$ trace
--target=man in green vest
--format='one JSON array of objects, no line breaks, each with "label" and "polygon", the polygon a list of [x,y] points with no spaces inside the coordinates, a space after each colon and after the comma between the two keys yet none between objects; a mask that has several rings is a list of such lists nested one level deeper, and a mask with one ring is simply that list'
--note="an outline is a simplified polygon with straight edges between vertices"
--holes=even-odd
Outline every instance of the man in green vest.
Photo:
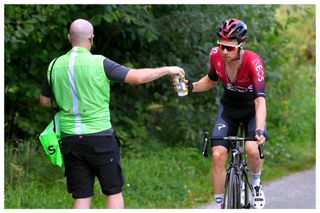
[{"label": "man in green vest", "polygon": [[71,23],[68,38],[72,46],[71,50],[50,63],[48,68],[47,77],[44,82],[39,100],[40,104],[47,107],[51,106],[51,97],[54,97],[54,106],[59,108],[62,139],[61,149],[64,158],[68,192],[71,193],[74,199],[73,208],[90,208],[91,200],[94,194],[93,190],[94,178],[98,178],[103,193],[107,196],[106,203],[106,208],[124,208],[124,203],[122,195],[122,188],[124,181],[120,164],[119,143],[114,133],[110,120],[109,104],[110,98],[110,80],[114,80],[134,84],[141,84],[150,82],[166,75],[173,77],[177,75],[184,76],[184,71],[181,67],[174,66],[155,68],[133,69],[120,65],[113,61],[101,55],[94,55],[90,53],[94,37],[92,24],[85,20],[79,19]]}]

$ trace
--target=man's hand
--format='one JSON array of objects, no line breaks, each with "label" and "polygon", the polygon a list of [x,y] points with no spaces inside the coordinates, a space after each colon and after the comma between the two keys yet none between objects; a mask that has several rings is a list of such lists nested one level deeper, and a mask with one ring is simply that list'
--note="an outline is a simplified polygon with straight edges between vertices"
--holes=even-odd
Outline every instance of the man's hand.
[{"label": "man's hand", "polygon": [[168,66],[170,67],[166,67],[168,71],[168,75],[169,75],[173,78],[177,75],[181,75],[179,76],[183,79],[185,75],[185,71],[181,68],[177,66]]},{"label": "man's hand", "polygon": [[39,97],[39,104],[42,106],[47,107],[51,107],[56,108],[57,106],[56,102],[53,100],[52,102],[53,106],[51,106],[51,98],[41,95]]},{"label": "man's hand", "polygon": [[167,68],[169,72],[168,75],[170,75],[172,79],[172,84],[175,90],[178,91],[179,87],[176,82],[175,79],[176,76],[179,75],[181,79],[184,79],[185,73],[183,69],[177,66],[172,66],[168,67],[165,68]]}]

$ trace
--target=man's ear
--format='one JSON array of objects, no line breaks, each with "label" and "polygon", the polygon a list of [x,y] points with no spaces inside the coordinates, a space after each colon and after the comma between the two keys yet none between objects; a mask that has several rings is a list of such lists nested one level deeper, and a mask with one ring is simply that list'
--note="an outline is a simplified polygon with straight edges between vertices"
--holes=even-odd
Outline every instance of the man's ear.
[{"label": "man's ear", "polygon": [[92,45],[93,43],[94,34],[92,34],[89,39],[91,43]]},{"label": "man's ear", "polygon": [[67,36],[70,43],[72,43],[70,34],[67,35]]}]

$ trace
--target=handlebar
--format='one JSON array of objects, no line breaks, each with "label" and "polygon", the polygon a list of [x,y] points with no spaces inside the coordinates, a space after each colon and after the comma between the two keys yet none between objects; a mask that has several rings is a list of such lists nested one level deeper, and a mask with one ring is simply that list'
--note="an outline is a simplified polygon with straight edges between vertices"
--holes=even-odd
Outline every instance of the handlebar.
[{"label": "handlebar", "polygon": [[[214,137],[211,139],[216,140],[220,140],[237,141],[256,141],[256,138],[244,137],[232,136],[229,136],[225,137]],[[260,159],[264,159],[263,146],[264,145],[259,145],[258,147]],[[206,157],[205,154],[204,156]],[[207,135],[207,132],[206,133]]]},{"label": "handlebar", "polygon": [[256,141],[256,139],[255,138],[245,137],[231,136],[227,136],[225,137],[214,137],[211,139],[216,140],[222,140],[237,141]]},{"label": "handlebar", "polygon": [[204,140],[202,148],[202,152],[203,156],[207,158],[208,156],[208,148],[209,142],[208,144],[209,138],[209,132],[207,131],[206,130]]},{"label": "handlebar", "polygon": [[260,159],[264,159],[263,146],[263,144],[258,146]]}]

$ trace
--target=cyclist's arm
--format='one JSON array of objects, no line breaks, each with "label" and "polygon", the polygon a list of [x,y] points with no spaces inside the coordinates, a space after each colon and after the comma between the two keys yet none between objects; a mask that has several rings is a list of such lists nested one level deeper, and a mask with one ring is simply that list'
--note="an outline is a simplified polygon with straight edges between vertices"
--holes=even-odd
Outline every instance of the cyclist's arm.
[{"label": "cyclist's arm", "polygon": [[[199,81],[192,83],[193,89],[192,87],[192,92],[201,92],[206,91],[213,88],[218,80],[219,78],[213,63],[211,63],[216,52],[215,51],[211,51],[210,56],[210,67],[208,71],[208,74],[201,78]],[[214,48],[213,50],[215,50]]]},{"label": "cyclist's arm", "polygon": [[218,48],[215,47],[214,49],[213,47],[210,53],[210,67],[208,71],[208,74],[203,77],[198,81],[197,82],[193,82],[192,85],[191,90],[192,88],[192,92],[201,92],[206,91],[213,88],[218,80],[218,75],[216,72],[216,70],[213,61],[217,59],[215,58],[218,52]]},{"label": "cyclist's arm", "polygon": [[211,80],[208,76],[209,75],[205,75],[204,77],[199,80],[200,81],[194,82],[192,83],[193,87],[192,92],[201,92],[206,91],[213,88],[215,85],[216,81]]},{"label": "cyclist's arm", "polygon": [[261,129],[259,130],[263,130],[265,129],[266,113],[267,115],[266,108],[266,104],[265,97],[258,97],[255,99],[255,103],[256,119],[256,130]]},{"label": "cyclist's arm", "polygon": [[264,70],[263,62],[259,56],[255,54],[254,53],[252,57],[251,70],[251,74],[253,82],[254,91],[255,99],[256,121],[256,130],[264,130],[265,128],[266,114],[266,108],[265,91]]}]

